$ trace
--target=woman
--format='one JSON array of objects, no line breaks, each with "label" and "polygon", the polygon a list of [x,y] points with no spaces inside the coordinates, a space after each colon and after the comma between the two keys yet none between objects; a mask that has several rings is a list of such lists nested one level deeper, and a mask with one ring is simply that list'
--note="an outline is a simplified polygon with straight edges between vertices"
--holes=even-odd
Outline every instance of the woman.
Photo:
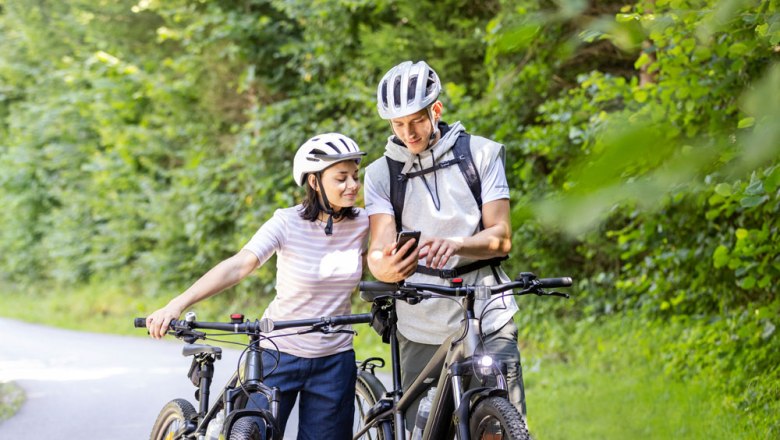
[{"label": "woman", "polygon": [[[238,253],[216,265],[185,291],[146,319],[151,337],[158,339],[164,335],[171,320],[178,319],[185,309],[236,284],[269,259],[275,252],[277,256],[276,296],[262,315],[275,321],[337,315],[350,313],[350,296],[361,277],[367,243],[368,219],[363,209],[354,207],[359,192],[358,167],[363,153],[352,139],[337,133],[328,133],[311,138],[299,148],[294,158],[293,175],[296,183],[306,188],[305,200],[297,206],[277,210]],[[311,333],[278,338],[260,343],[265,348],[279,352],[264,353],[265,375],[273,368],[273,373],[266,378],[266,385],[279,387],[282,393],[280,405],[280,422],[283,430],[298,395],[301,421],[298,438],[350,439],[352,435],[356,370],[351,333]],[[267,356],[279,356],[279,365]],[[252,406],[265,406],[265,402],[253,402]]]}]

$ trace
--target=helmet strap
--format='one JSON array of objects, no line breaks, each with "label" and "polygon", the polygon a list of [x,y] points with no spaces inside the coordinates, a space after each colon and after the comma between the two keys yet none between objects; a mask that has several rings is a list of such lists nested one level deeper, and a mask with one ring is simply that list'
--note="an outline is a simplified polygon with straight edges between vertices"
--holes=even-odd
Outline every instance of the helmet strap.
[{"label": "helmet strap", "polygon": [[322,201],[321,208],[328,216],[325,229],[325,234],[329,236],[332,235],[333,223],[334,218],[339,219],[342,214],[342,210],[338,212],[334,212],[329,202],[322,183],[321,178],[321,172],[315,174],[319,190],[320,189],[319,193],[322,197]]},{"label": "helmet strap", "polygon": [[427,110],[428,114],[432,127],[432,131],[428,143],[428,147],[432,146],[435,142],[436,138],[439,133],[438,125],[435,120],[432,108],[434,104],[428,106]]}]

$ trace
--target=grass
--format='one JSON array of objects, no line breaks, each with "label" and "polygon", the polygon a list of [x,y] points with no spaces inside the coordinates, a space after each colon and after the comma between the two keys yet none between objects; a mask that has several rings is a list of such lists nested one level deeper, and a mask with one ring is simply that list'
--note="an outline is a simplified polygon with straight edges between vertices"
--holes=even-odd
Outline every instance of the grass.
[{"label": "grass", "polygon": [[581,439],[774,439],[770,433],[776,421],[777,401],[774,408],[759,408],[750,413],[734,404],[733,397],[724,396],[721,379],[715,375],[695,374],[669,374],[663,351],[669,340],[676,338],[671,328],[669,333],[625,317],[617,317],[609,321],[583,326],[577,331],[568,329],[572,340],[562,346],[558,342],[536,341],[523,351],[529,426],[536,440]]},{"label": "grass", "polygon": [[25,401],[25,395],[22,389],[12,382],[0,382],[0,422],[9,418],[14,415]]},{"label": "grass", "polygon": [[[631,320],[625,319],[589,325],[584,329],[574,332],[553,327],[540,336],[521,336],[526,393],[529,407],[529,424],[535,440],[586,439],[769,439],[778,407],[753,409],[752,423],[719,392],[718,376],[693,380],[672,379],[658,352],[665,342],[657,340],[659,332],[645,332],[641,323],[624,324]],[[143,330],[132,328],[132,318],[144,316],[166,302],[169,296],[162,298],[126,294],[127,289],[103,285],[92,285],[65,292],[56,289],[40,292],[0,289],[0,314],[7,317],[79,330],[146,336]],[[255,318],[248,310],[257,310],[258,317],[263,306],[245,304],[226,293],[197,305],[198,318],[203,319],[223,319],[232,311],[244,311],[248,318]],[[368,326],[360,326],[354,342],[358,359],[377,355],[389,361],[388,348]],[[3,398],[0,402],[0,414],[18,404],[18,400]],[[0,390],[1,396],[8,396],[8,391]]]},{"label": "grass", "polygon": [[629,368],[619,367],[607,372],[558,363],[541,366],[526,375],[529,425],[536,440],[589,439],[758,439],[770,437],[746,425],[735,412],[727,411],[711,385],[699,382],[685,382],[670,380],[653,365],[638,363]]},{"label": "grass", "polygon": [[[9,286],[0,286],[0,316],[69,329],[146,337],[145,330],[133,327],[133,318],[144,317],[165,304],[175,294],[155,296],[126,293],[133,288],[107,283],[76,287],[64,293],[62,289],[54,287],[44,290],[17,290]],[[260,317],[270,298],[263,297],[249,305],[245,299],[237,298],[228,291],[195,305],[192,309],[201,320],[228,320],[231,313],[244,313],[247,319],[255,319]],[[387,344],[382,344],[380,338],[368,325],[356,326],[355,346],[357,357],[361,359],[377,356],[389,359]],[[367,304],[362,303],[355,306],[354,313],[366,313],[369,308]],[[138,292],[144,291],[139,287]]]}]

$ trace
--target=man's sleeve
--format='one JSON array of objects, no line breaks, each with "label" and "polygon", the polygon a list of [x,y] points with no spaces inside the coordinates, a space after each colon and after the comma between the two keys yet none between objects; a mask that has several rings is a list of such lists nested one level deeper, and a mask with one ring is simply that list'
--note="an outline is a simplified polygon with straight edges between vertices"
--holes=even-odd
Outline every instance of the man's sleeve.
[{"label": "man's sleeve", "polygon": [[394,215],[394,211],[390,200],[389,189],[389,183],[387,179],[382,179],[383,175],[378,175],[376,167],[369,167],[366,171],[364,179],[365,183],[364,190],[364,197],[366,206],[366,210],[369,216],[376,214],[385,214]]},{"label": "man's sleeve", "polygon": [[482,198],[483,204],[493,201],[503,199],[509,199],[510,195],[508,183],[505,172],[504,163],[504,146],[499,144],[494,144],[490,146],[494,149],[487,157],[489,159],[480,176],[482,184]]}]

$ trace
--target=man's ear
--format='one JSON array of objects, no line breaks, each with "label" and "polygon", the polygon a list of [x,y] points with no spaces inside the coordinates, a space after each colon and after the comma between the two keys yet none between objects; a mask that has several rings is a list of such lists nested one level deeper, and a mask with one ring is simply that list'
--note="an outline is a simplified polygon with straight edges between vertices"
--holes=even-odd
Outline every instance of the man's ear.
[{"label": "man's ear", "polygon": [[307,182],[310,187],[316,192],[318,189],[318,185],[316,177],[313,173],[311,173],[307,175]]},{"label": "man's ear", "polygon": [[441,120],[441,116],[443,111],[443,104],[441,101],[437,100],[431,107],[433,118],[437,121]]}]

